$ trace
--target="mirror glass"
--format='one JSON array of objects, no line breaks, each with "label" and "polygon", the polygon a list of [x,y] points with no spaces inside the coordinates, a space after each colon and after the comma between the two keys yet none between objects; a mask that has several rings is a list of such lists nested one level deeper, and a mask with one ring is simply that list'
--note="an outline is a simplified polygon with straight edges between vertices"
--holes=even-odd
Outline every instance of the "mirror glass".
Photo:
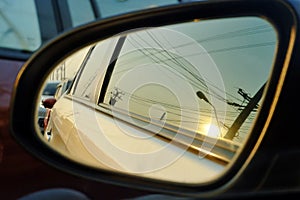
[{"label": "mirror glass", "polygon": [[157,179],[189,184],[208,182],[220,177],[235,160],[250,134],[263,99],[263,90],[271,71],[278,42],[276,31],[269,22],[257,17],[237,17],[221,19],[199,20],[159,27],[143,28],[124,32],[86,47],[68,57],[56,67],[46,80],[40,93],[41,97],[38,101],[36,118],[39,137],[48,145],[65,156],[85,165]]}]

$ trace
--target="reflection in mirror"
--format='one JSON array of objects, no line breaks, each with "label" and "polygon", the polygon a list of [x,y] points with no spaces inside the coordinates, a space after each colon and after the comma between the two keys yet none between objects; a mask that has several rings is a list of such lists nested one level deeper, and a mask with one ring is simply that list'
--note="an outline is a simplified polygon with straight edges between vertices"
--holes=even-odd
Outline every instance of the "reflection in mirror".
[{"label": "reflection in mirror", "polygon": [[192,22],[171,25],[162,27],[133,30],[118,35],[84,48],[66,59],[50,74],[44,86],[56,82],[56,90],[51,97],[44,98],[42,94],[37,110],[37,118],[41,139],[50,146],[65,156],[86,165],[158,179],[184,183],[202,183],[216,179],[226,171],[228,164],[234,160],[248,137],[262,102],[262,93],[272,67],[277,43],[276,32],[268,22],[256,17],[239,17],[202,21],[196,20]]}]

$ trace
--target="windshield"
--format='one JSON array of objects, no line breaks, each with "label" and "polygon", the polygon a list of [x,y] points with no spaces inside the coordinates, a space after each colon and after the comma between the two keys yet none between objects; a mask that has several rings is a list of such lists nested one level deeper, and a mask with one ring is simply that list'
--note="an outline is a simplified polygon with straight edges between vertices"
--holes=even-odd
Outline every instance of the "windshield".
[{"label": "windshield", "polygon": [[42,95],[53,96],[55,95],[53,94],[55,94],[58,83],[56,82],[50,82],[52,83],[48,83],[43,91]]}]

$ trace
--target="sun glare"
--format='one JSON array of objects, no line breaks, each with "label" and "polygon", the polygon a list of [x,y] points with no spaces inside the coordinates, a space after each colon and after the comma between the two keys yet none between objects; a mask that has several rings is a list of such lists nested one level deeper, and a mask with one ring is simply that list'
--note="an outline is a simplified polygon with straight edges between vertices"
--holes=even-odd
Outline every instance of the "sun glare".
[{"label": "sun glare", "polygon": [[213,124],[205,124],[204,127],[206,135],[211,136],[209,137],[214,137],[216,138],[221,136],[222,135],[221,132],[221,126],[219,130],[219,127],[217,125]]}]

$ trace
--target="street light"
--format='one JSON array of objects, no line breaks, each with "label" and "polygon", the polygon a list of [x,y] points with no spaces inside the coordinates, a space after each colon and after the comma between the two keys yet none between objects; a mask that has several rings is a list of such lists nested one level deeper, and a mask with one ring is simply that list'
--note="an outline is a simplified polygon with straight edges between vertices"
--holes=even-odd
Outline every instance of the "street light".
[{"label": "street light", "polygon": [[214,106],[207,98],[203,92],[199,91],[197,91],[196,94],[200,99],[205,101],[206,102],[213,108],[214,112],[217,122],[217,124],[219,131],[220,136],[222,135],[221,130],[219,123],[219,122],[216,110]]}]

